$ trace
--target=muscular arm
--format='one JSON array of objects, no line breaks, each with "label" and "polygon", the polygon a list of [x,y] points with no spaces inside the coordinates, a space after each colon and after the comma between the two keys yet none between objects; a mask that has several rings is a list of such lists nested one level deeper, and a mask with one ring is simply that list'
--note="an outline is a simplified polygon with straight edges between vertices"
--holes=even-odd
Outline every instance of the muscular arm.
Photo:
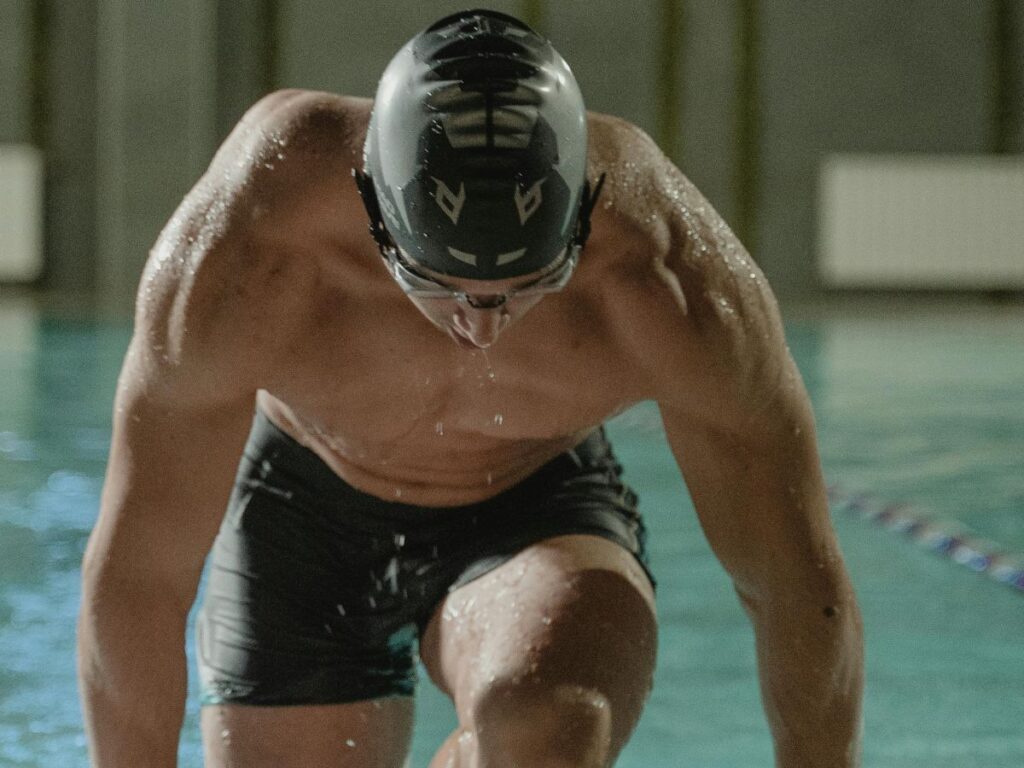
[{"label": "muscular arm", "polygon": [[640,132],[627,126],[613,132],[609,179],[622,176],[630,182],[609,189],[620,223],[638,234],[637,277],[623,289],[621,322],[638,369],[649,372],[651,395],[658,401],[671,447],[684,476],[709,543],[731,577],[755,631],[762,696],[780,768],[853,768],[858,762],[863,652],[860,614],[830,521],[809,399],[785,343],[776,303],[761,273],[721,218],[686,178]]},{"label": "muscular arm", "polygon": [[[272,96],[252,110],[219,153],[208,173],[184,200],[153,249],[140,287],[134,334],[119,380],[111,451],[98,521],[90,539],[83,567],[83,600],[79,623],[79,679],[92,762],[98,768],[173,768],[186,695],[185,627],[205,558],[223,515],[261,381],[288,339],[316,272],[289,234],[303,227],[295,212],[310,208],[288,194],[291,179],[316,176],[302,167],[304,125],[328,123],[293,105],[319,98],[283,94]],[[260,163],[264,152],[273,150],[276,163]],[[286,143],[289,148],[285,161],[277,157]]]},{"label": "muscular arm", "polygon": [[738,420],[731,425],[701,422],[685,410],[664,401],[662,411],[670,442],[684,475],[709,542],[729,574],[754,627],[763,702],[775,742],[777,764],[783,768],[851,768],[858,764],[862,670],[862,639],[860,613],[829,520],[825,492],[818,461],[810,409],[791,362],[786,361],[786,383],[763,403],[765,411],[748,421]]},{"label": "muscular arm", "polygon": [[186,693],[185,626],[206,555],[221,518],[251,414],[253,391],[230,390],[215,398],[198,396],[182,383],[155,382],[160,373],[148,371],[146,343],[136,338],[126,360],[117,399],[112,448],[99,518],[90,540],[83,567],[83,600],[79,625],[79,677],[93,764],[99,768],[174,767]]}]

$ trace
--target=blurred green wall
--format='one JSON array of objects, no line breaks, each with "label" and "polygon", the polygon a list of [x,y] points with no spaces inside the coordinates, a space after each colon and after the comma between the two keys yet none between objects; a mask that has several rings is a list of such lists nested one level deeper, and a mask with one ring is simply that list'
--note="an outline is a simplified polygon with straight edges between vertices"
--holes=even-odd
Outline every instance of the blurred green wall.
[{"label": "blurred green wall", "polygon": [[[546,33],[574,67],[591,109],[622,115],[654,135],[746,240],[782,296],[814,293],[815,194],[818,162],[826,152],[1024,152],[1024,3],[1019,0],[843,0],[644,0],[630,4],[611,0],[500,0],[488,6],[522,16]],[[127,312],[148,247],[246,106],[272,87],[305,87],[369,95],[390,55],[415,31],[441,15],[472,4],[415,0],[45,0],[0,0],[0,141],[35,142],[47,156],[47,266],[44,289],[87,296]]]},{"label": "blurred green wall", "polygon": [[31,63],[32,29],[31,6],[22,0],[0,0],[0,140],[27,139],[31,129]]}]

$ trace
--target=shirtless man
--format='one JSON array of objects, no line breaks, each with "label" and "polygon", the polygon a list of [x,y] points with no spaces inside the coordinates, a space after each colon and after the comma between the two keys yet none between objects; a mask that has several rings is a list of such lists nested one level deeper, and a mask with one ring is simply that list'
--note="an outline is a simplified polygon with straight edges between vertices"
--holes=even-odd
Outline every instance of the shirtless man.
[{"label": "shirtless man", "polygon": [[634,402],[654,399],[705,530],[755,627],[762,693],[780,767],[841,768],[857,764],[862,665],[860,616],[828,517],[809,401],[784,340],[776,304],[759,270],[712,208],[641,130],[614,117],[585,112],[573,75],[552,47],[515,19],[480,10],[445,18],[409,42],[386,69],[375,101],[296,91],[272,94],[249,111],[161,234],[141,280],[135,329],[118,387],[112,449],[99,520],[86,553],[80,635],[80,675],[93,763],[100,768],[174,767],[186,692],[185,627],[207,553],[214,550],[198,640],[207,766],[400,768],[410,741],[416,646],[430,676],[453,699],[460,724],[431,763],[432,768],[609,766],[630,737],[650,688],[657,641],[652,582],[646,568],[644,527],[599,425]]}]

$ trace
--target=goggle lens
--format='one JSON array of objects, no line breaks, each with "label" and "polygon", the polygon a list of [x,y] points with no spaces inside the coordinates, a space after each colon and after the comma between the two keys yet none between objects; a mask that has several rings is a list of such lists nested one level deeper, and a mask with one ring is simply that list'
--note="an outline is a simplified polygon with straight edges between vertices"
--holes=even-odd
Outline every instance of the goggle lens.
[{"label": "goggle lens", "polygon": [[568,282],[578,261],[579,249],[573,246],[562,252],[561,256],[548,271],[529,282],[498,294],[479,294],[487,298],[480,298],[462,289],[444,283],[417,270],[396,248],[392,247],[384,254],[386,262],[395,280],[406,294],[415,298],[461,300],[480,308],[499,307],[514,296],[525,297],[553,293],[562,290]]}]

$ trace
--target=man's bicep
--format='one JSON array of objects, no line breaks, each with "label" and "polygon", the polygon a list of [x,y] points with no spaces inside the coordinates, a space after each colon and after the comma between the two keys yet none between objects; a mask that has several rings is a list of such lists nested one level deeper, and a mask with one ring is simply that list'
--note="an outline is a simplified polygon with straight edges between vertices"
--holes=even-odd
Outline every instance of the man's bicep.
[{"label": "man's bicep", "polygon": [[182,589],[181,599],[188,600],[220,521],[251,420],[255,391],[234,385],[213,396],[185,370],[169,374],[150,361],[148,352],[133,343],[125,362],[116,398],[111,450],[101,503],[100,515],[90,543],[86,566],[130,578],[142,587],[145,582],[164,584],[168,589]]}]

